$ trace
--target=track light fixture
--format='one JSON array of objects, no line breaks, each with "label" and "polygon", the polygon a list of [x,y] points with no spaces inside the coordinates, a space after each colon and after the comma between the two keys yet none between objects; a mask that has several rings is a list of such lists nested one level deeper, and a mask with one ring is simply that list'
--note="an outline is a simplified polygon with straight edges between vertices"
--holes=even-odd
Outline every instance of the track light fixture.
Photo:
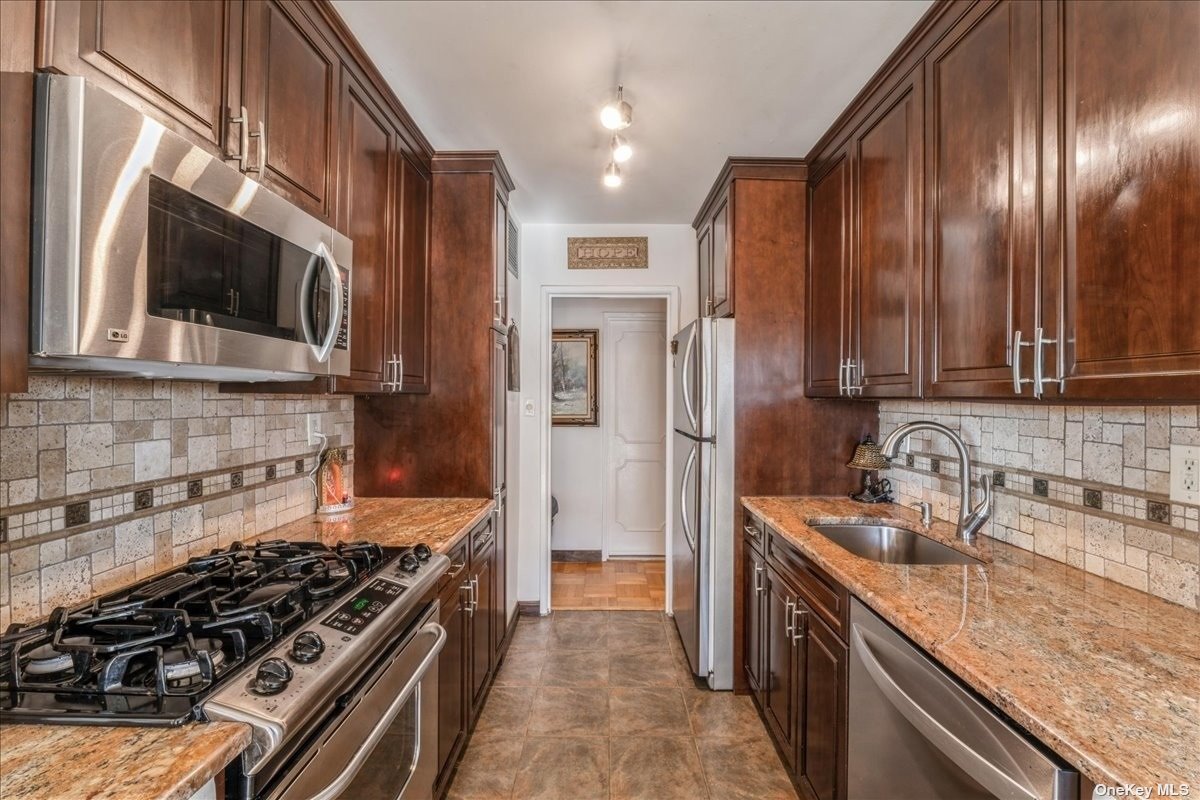
[{"label": "track light fixture", "polygon": [[611,148],[613,160],[617,163],[623,163],[629,160],[633,154],[633,150],[627,139],[614,132],[611,142]]},{"label": "track light fixture", "polygon": [[616,188],[620,186],[622,182],[622,177],[620,169],[615,162],[610,162],[608,166],[605,168],[603,180],[604,185],[610,188]]},{"label": "track light fixture", "polygon": [[605,128],[612,130],[622,130],[628,127],[632,121],[632,107],[623,100],[623,86],[618,85],[616,99],[608,104],[601,110],[600,119]]}]

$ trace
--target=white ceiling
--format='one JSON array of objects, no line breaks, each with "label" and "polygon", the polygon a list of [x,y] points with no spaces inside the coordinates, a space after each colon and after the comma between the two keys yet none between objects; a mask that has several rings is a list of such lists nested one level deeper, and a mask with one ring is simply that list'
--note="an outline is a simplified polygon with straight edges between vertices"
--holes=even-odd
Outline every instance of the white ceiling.
[{"label": "white ceiling", "polygon": [[[690,223],[726,156],[804,156],[927,8],[930,0],[809,0],[805,2],[531,2],[386,2],[378,0],[333,0],[343,18],[437,150],[498,149],[519,187],[512,200],[522,223]],[[598,111],[620,81],[634,110],[634,124],[625,132],[636,150],[619,190],[603,188],[600,177],[608,158],[608,134],[599,124]]]}]

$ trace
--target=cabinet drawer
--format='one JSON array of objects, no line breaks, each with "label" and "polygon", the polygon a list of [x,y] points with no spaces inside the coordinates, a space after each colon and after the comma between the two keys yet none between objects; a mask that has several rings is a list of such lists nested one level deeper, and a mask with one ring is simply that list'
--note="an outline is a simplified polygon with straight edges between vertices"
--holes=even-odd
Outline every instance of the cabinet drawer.
[{"label": "cabinet drawer", "polygon": [[438,594],[445,606],[447,596],[452,595],[459,590],[459,586],[465,580],[468,567],[468,562],[470,538],[466,537],[453,547],[447,554],[452,564],[439,580],[437,588]]},{"label": "cabinet drawer", "polygon": [[765,532],[767,536],[767,555],[795,585],[800,595],[840,638],[845,639],[849,605],[849,594],[847,590],[810,562],[779,534],[768,527]]},{"label": "cabinet drawer", "polygon": [[472,569],[476,569],[481,562],[487,558],[495,544],[494,528],[491,515],[487,520],[472,531],[469,537],[470,544]]},{"label": "cabinet drawer", "polygon": [[744,510],[743,515],[743,532],[746,540],[749,545],[760,554],[765,554],[764,537],[765,539],[765,524],[750,512]]}]

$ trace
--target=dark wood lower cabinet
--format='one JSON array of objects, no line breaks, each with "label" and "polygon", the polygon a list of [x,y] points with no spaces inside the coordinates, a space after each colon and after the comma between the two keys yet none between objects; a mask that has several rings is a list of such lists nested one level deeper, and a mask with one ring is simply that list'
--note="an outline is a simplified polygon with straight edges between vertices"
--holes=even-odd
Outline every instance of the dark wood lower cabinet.
[{"label": "dark wood lower cabinet", "polygon": [[[811,591],[812,575],[800,575],[796,570],[816,570],[801,554],[785,545],[759,521],[747,515],[746,557],[743,571],[746,625],[744,630],[746,679],[762,718],[800,795],[808,800],[844,800],[846,796],[846,737],[848,670],[848,647],[825,619],[843,619],[845,602],[820,604]],[[770,537],[769,555],[764,558],[748,529],[757,527],[761,541]],[[843,596],[837,590],[830,597]]]},{"label": "dark wood lower cabinet", "polygon": [[494,577],[499,569],[493,516],[489,516],[447,554],[452,564],[439,585],[440,623],[446,631],[447,639],[439,659],[439,723],[438,750],[439,772],[435,788],[435,797],[444,796],[452,778],[457,761],[463,751],[484,704],[508,642],[505,632],[493,630],[498,616],[492,611],[501,600],[496,598]]}]

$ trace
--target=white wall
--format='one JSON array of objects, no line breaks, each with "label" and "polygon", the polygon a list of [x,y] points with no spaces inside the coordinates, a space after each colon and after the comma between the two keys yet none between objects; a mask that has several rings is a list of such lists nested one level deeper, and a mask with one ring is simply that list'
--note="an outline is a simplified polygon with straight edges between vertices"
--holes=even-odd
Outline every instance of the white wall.
[{"label": "white wall", "polygon": [[[506,446],[507,521],[506,542],[506,582],[508,601],[505,619],[510,619],[519,598],[516,590],[521,549],[520,522],[520,425],[521,421],[520,400],[522,393],[509,391],[507,395]],[[509,317],[517,323],[522,363],[524,362],[524,353],[536,340],[525,327],[522,317],[521,278],[524,274],[523,268],[517,277],[507,272],[507,308]],[[520,250],[524,250],[524,236],[518,238]],[[518,257],[519,265],[523,260],[523,254]]]},{"label": "white wall", "polygon": [[[602,413],[600,426],[552,426],[551,447],[551,490],[560,503],[560,512],[554,523],[551,542],[553,550],[602,550],[604,498],[600,489],[605,485],[606,469],[604,443],[610,432],[605,427]],[[655,299],[622,298],[558,298],[552,304],[552,328],[602,329],[604,312],[651,312],[666,313],[666,301]],[[606,359],[612,356],[611,345],[601,332],[599,360],[601,372]],[[647,401],[662,405],[662,396],[657,396]]]},{"label": "white wall", "polygon": [[[521,326],[523,336],[521,358],[522,381],[519,454],[519,523],[510,515],[510,525],[519,532],[519,548],[518,598],[523,601],[540,599],[542,564],[542,520],[549,518],[541,496],[542,476],[551,466],[542,464],[541,434],[548,390],[540,381],[541,335],[549,336],[550,320],[541,320],[543,287],[595,287],[597,294],[612,286],[677,287],[680,296],[679,325],[685,325],[696,317],[698,286],[695,231],[688,225],[526,225],[522,227]],[[644,270],[567,270],[566,263],[567,236],[649,236],[649,268]]]}]

